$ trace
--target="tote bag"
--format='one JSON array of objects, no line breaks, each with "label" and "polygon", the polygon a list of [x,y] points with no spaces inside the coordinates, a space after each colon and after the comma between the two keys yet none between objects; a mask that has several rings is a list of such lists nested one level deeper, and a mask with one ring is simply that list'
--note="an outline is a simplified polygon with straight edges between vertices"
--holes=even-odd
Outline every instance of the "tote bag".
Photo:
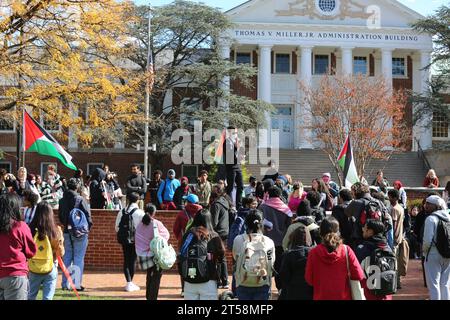
[{"label": "tote bag", "polygon": [[366,300],[363,289],[362,288],[360,284],[360,281],[356,280],[351,280],[351,276],[349,262],[349,258],[348,249],[346,245],[344,245],[346,256],[347,269],[349,280],[351,291],[353,301],[354,300]]}]

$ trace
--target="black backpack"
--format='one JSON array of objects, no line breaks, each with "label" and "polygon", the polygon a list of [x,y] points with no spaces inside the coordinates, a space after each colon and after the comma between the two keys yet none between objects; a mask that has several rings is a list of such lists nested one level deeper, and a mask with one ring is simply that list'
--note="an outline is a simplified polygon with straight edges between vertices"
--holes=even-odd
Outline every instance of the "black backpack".
[{"label": "black backpack", "polygon": [[137,209],[138,208],[134,208],[129,214],[125,208],[123,209],[122,210],[122,215],[121,219],[119,223],[119,229],[117,233],[117,242],[123,245],[129,244],[133,244],[135,241],[135,228],[132,216],[133,214]]},{"label": "black backpack", "polygon": [[450,221],[445,221],[440,217],[438,215],[434,215],[439,218],[439,222],[436,231],[435,241],[433,241],[440,255],[445,258],[450,258]]},{"label": "black backpack", "polygon": [[192,232],[187,235],[185,240],[181,249],[180,255],[181,267],[180,274],[184,281],[191,283],[207,283],[210,279],[209,275],[207,246],[208,242],[207,240],[199,240]]},{"label": "black backpack", "polygon": [[[370,257],[370,265],[373,266],[374,265],[378,267],[381,272],[379,276],[380,283],[376,283],[376,289],[370,289],[369,279],[367,285],[370,291],[373,295],[380,296],[395,294],[397,291],[397,279],[396,260],[396,256],[392,251],[379,248],[374,250]],[[370,280],[370,274],[369,277]]]}]

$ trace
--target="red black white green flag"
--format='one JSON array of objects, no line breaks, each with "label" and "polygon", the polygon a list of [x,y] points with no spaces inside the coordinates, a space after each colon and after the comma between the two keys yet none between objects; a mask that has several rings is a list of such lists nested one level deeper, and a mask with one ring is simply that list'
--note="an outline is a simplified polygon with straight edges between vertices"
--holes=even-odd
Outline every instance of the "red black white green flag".
[{"label": "red black white green flag", "polygon": [[36,152],[39,154],[57,158],[61,161],[63,165],[73,170],[77,170],[77,168],[72,162],[72,158],[52,136],[36,121],[32,118],[28,112],[24,111],[23,128],[23,143],[24,151],[32,152]]},{"label": "red black white green flag", "polygon": [[352,185],[357,182],[360,182],[357,172],[356,167],[353,156],[353,152],[351,147],[350,136],[348,136],[338,158],[338,163],[343,171],[344,183],[346,188],[351,188]]}]

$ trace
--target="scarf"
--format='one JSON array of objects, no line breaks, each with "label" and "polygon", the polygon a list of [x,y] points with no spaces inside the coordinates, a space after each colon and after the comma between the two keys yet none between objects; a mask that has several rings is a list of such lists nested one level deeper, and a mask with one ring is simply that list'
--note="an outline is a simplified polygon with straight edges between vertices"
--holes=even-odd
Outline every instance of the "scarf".
[{"label": "scarf", "polygon": [[263,202],[265,204],[270,207],[285,214],[290,217],[294,216],[293,215],[293,214],[289,208],[280,198],[277,197],[273,198],[269,198]]}]

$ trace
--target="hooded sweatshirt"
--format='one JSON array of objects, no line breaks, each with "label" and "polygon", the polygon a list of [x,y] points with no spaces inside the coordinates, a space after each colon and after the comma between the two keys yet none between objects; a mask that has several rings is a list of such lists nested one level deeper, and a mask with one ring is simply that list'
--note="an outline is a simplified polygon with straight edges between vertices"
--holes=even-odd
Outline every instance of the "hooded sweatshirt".
[{"label": "hooded sweatshirt", "polygon": [[199,204],[195,204],[188,202],[185,206],[184,210],[180,211],[177,216],[175,222],[173,226],[173,230],[174,234],[178,241],[180,241],[184,235],[186,226],[190,218],[194,218],[196,215],[202,208]]},{"label": "hooded sweatshirt", "polygon": [[[340,245],[335,251],[329,252],[325,244],[321,244],[312,249],[308,256],[305,274],[305,281],[314,288],[314,300],[352,300],[351,290],[349,280],[347,269],[346,255],[344,245]],[[351,280],[358,280],[360,281],[364,279],[364,273],[352,249],[347,246],[348,250],[350,275]]]},{"label": "hooded sweatshirt", "polygon": [[437,227],[440,219],[446,222],[450,221],[450,216],[447,210],[440,210],[434,212],[427,217],[425,221],[424,231],[423,238],[423,246],[422,244],[423,253],[426,258],[428,254],[434,255],[439,254],[435,244],[436,238]]},{"label": "hooded sweatshirt", "polygon": [[[263,217],[267,220],[271,222],[273,226],[271,230],[267,231],[265,235],[272,239],[276,246],[282,246],[282,242],[285,235],[289,226],[290,226],[291,222],[292,213],[288,214],[285,212],[280,211],[265,202],[265,203],[261,204],[259,208],[263,213]],[[281,201],[278,197],[278,201],[281,202]],[[287,207],[290,213],[290,210],[286,205]]]},{"label": "hooded sweatshirt", "polygon": [[159,203],[168,202],[172,202],[174,197],[175,191],[181,184],[179,180],[174,178],[175,179],[172,179],[166,178],[161,184],[158,190],[157,196],[158,198]]},{"label": "hooded sweatshirt", "polygon": [[229,216],[230,204],[228,200],[223,196],[221,196],[215,200],[211,206],[210,212],[211,212],[212,223],[215,233],[216,231],[222,240],[227,239],[229,232]]},{"label": "hooded sweatshirt", "polygon": [[104,181],[106,177],[106,172],[100,168],[96,168],[92,175],[91,179],[90,188],[90,201],[91,209],[101,209],[105,208],[106,200],[103,194],[106,190],[106,182]]}]

